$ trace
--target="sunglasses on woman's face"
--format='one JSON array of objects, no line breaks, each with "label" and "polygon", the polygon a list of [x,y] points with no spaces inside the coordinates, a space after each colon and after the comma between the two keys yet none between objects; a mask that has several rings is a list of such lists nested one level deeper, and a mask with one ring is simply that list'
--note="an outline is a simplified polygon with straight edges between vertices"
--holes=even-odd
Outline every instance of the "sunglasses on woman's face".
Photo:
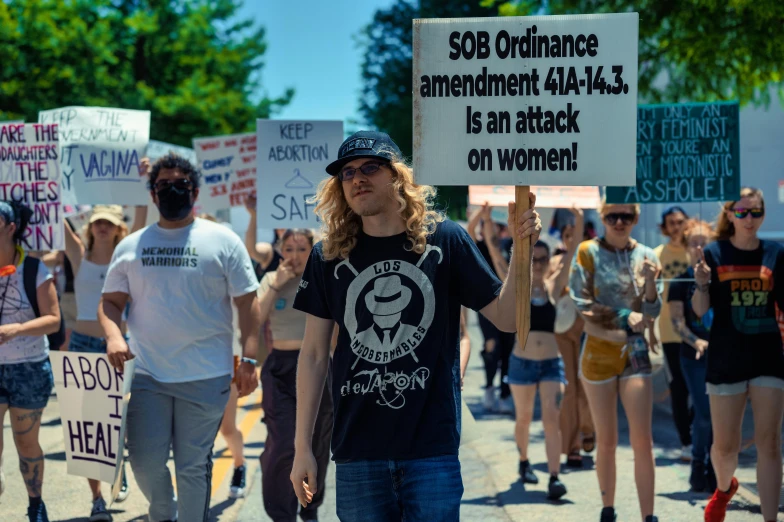
[{"label": "sunglasses on woman's face", "polygon": [[357,171],[361,171],[366,177],[375,174],[385,164],[377,162],[368,162],[357,168],[345,168],[339,172],[338,176],[341,181],[349,181],[353,179]]},{"label": "sunglasses on woman's face", "polygon": [[603,219],[608,225],[613,226],[620,220],[624,225],[631,225],[635,219],[635,215],[631,213],[608,213]]},{"label": "sunglasses on woman's face", "polygon": [[752,218],[757,219],[762,218],[765,214],[765,210],[762,208],[755,208],[751,209],[741,208],[734,208],[733,211],[736,218],[740,219],[744,219],[747,215],[751,214]]}]

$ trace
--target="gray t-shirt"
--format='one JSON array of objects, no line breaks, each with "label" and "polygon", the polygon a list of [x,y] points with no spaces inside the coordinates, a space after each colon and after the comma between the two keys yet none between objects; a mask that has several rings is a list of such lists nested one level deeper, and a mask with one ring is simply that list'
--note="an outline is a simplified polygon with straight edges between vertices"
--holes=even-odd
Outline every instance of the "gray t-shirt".
[{"label": "gray t-shirt", "polygon": [[129,294],[131,301],[128,323],[131,350],[137,358],[137,371],[151,376],[161,382],[187,382],[233,374],[232,344],[233,340],[231,299],[256,291],[258,284],[249,256],[240,238],[227,227],[197,218],[192,225],[178,229],[164,229],[154,224],[127,237],[116,247],[102,293],[122,292]]}]

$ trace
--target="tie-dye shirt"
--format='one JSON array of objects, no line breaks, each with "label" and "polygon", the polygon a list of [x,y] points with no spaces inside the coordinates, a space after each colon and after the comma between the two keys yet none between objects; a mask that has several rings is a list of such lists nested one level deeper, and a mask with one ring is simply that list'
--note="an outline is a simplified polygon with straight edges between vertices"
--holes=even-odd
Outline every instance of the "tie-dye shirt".
[{"label": "tie-dye shirt", "polygon": [[652,317],[657,317],[661,310],[661,298],[657,295],[656,302],[647,302],[644,298],[644,288],[645,282],[641,272],[643,263],[647,259],[659,265],[657,257],[653,250],[632,240],[626,248],[620,250],[610,245],[602,238],[596,238],[581,243],[572,264],[569,283],[570,294],[577,307],[587,320],[609,330],[624,329],[630,312],[641,312]]},{"label": "tie-dye shirt", "polygon": [[776,243],[762,240],[757,250],[749,251],[736,249],[729,240],[711,243],[704,250],[705,262],[711,268],[710,301],[715,314],[710,333],[707,363],[707,382],[714,384],[729,384],[748,380],[762,376],[771,376],[784,379],[784,353],[782,349],[782,340],[776,318],[776,306],[784,310],[784,285],[780,280],[784,275],[784,247]]}]

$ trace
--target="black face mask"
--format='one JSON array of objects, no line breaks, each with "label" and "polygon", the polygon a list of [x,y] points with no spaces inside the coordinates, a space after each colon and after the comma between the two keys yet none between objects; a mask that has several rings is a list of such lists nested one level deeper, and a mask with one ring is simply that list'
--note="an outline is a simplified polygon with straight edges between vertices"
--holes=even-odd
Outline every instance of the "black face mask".
[{"label": "black face mask", "polygon": [[161,189],[157,193],[159,203],[158,208],[161,215],[168,221],[179,221],[183,219],[192,211],[193,205],[191,198],[191,191],[187,189],[179,189],[171,185]]}]

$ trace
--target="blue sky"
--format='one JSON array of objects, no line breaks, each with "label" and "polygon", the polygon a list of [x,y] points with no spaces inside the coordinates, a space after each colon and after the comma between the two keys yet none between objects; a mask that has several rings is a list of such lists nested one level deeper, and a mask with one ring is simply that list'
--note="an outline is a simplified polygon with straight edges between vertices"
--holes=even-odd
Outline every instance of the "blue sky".
[{"label": "blue sky", "polygon": [[331,119],[340,120],[359,119],[358,108],[359,93],[361,86],[360,68],[362,53],[356,42],[356,37],[362,28],[370,22],[376,9],[390,6],[394,0],[245,0],[245,4],[239,13],[242,18],[250,17],[265,28],[268,48],[264,58],[265,66],[262,72],[262,84],[267,94],[274,97],[282,94],[287,87],[293,87],[296,92],[291,104],[274,118],[279,119]]}]

